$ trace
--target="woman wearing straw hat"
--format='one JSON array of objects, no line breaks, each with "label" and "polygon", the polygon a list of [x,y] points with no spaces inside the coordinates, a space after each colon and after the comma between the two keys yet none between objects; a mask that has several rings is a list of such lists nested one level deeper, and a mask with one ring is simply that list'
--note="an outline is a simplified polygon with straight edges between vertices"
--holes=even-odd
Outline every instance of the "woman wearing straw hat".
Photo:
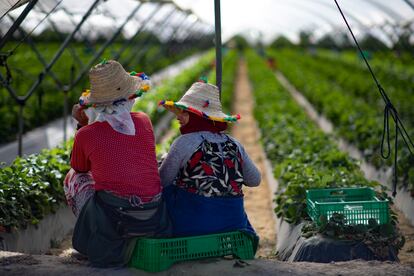
[{"label": "woman wearing straw hat", "polygon": [[182,135],[174,141],[159,170],[169,213],[173,224],[173,234],[179,236],[199,235],[237,230],[243,230],[251,233],[253,237],[257,237],[249,222],[243,206],[243,195],[242,186],[258,186],[261,179],[260,173],[239,142],[223,132],[227,128],[227,124],[238,120],[240,115],[230,116],[223,113],[220,101],[218,88],[202,80],[193,84],[178,102],[168,101],[161,101],[160,105],[175,113],[181,126],[180,131]]},{"label": "woman wearing straw hat", "polygon": [[163,236],[168,235],[170,225],[164,202],[161,198],[161,188],[155,152],[155,142],[152,125],[147,115],[141,112],[130,112],[136,98],[149,89],[149,78],[143,73],[127,73],[117,61],[110,60],[102,62],[91,69],[89,74],[91,89],[82,94],[78,105],[74,107],[73,112],[80,124],[88,124],[79,129],[75,137],[71,159],[71,169],[65,180],[65,193],[69,203],[78,217],[73,236],[73,248],[87,256],[92,265],[102,267],[126,265],[134,247],[133,237],[142,236]]}]

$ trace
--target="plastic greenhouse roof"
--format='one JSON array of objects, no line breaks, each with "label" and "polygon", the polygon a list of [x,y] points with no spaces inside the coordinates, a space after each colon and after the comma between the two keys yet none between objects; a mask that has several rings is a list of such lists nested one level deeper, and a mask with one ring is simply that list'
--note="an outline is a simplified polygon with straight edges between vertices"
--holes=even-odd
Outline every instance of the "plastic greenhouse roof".
[{"label": "plastic greenhouse roof", "polygon": [[0,2],[0,16],[3,16],[6,12],[10,10],[18,7],[24,4],[30,0],[4,0]]},{"label": "plastic greenhouse roof", "polygon": [[[312,30],[315,38],[321,37],[327,33],[334,33],[345,29],[345,25],[333,0],[258,0],[254,1],[244,0],[221,0],[221,10],[222,32],[223,41],[238,33],[244,34],[251,40],[261,40],[267,43],[280,35],[284,35],[294,41],[298,39],[299,32]],[[337,0],[345,13],[356,36],[369,33],[389,44],[389,33],[398,32],[400,26],[411,24],[411,30],[414,29],[414,0]],[[146,2],[136,15],[127,25],[123,33],[125,37],[136,30],[147,14],[151,13],[151,9],[157,9],[155,2],[172,2],[168,1],[109,0],[102,3],[81,30],[92,37],[107,34],[121,24],[121,19],[126,17],[138,2]],[[62,1],[54,13],[50,17],[62,31],[69,31],[75,27],[68,12],[78,21],[94,0],[40,0],[36,6],[40,5],[46,10],[51,10],[58,2]],[[205,22],[203,31],[211,31],[214,24],[214,0],[173,0],[180,8],[193,10],[196,16],[189,21],[199,18]],[[21,26],[29,31],[44,17],[44,13],[37,10],[30,13]],[[155,17],[155,21],[147,29],[153,28],[157,34],[157,20],[161,20],[175,5],[165,3]],[[0,2],[0,15],[9,9],[18,0],[6,0]],[[49,27],[47,19],[37,27],[34,34],[38,34]],[[0,25],[2,33],[10,26],[11,22],[5,23],[9,17],[5,16]],[[25,7],[22,6],[9,13],[16,18]],[[181,21],[178,15],[171,20],[171,24]]]},{"label": "plastic greenhouse roof", "polygon": [[[108,36],[114,32],[130,14],[134,8],[141,4],[139,10],[127,24],[123,30],[123,36],[127,38],[133,35],[143,22],[148,20],[145,30],[152,31],[162,40],[168,36],[176,25],[184,22],[182,33],[178,33],[177,37],[186,36],[185,26],[190,26],[191,23],[198,21],[199,26],[197,30],[203,32],[211,33],[213,26],[198,19],[195,15],[191,15],[191,11],[182,9],[171,1],[150,1],[120,0],[113,0],[101,1],[101,2],[93,12],[82,27],[78,35],[87,36],[92,39],[101,36]],[[33,31],[33,35],[38,35],[44,31],[51,28],[51,21],[55,25],[60,32],[69,32],[73,30],[84,14],[96,0],[40,0],[26,17],[21,26],[26,32]],[[15,20],[24,9],[26,5],[21,6],[9,12],[0,22],[0,29],[1,33],[5,33],[10,27],[12,23],[11,15]],[[15,3],[20,1],[7,0],[6,2],[1,2],[0,10],[0,14],[4,14]],[[160,31],[160,25],[164,18],[172,12],[174,12],[165,26]],[[54,11],[45,20],[45,15],[52,10]],[[148,18],[156,11],[155,15],[149,21]]]},{"label": "plastic greenhouse roof", "polygon": [[[221,15],[223,39],[225,40],[235,34],[240,33],[250,36],[252,40],[261,38],[264,42],[268,42],[283,34],[294,41],[298,39],[298,35],[301,30],[315,30],[315,36],[320,37],[329,32],[335,32],[339,30],[345,30],[346,27],[335,4],[334,0],[258,0],[254,1],[246,0],[221,0]],[[388,42],[384,36],[382,28],[413,22],[414,16],[414,0],[337,0],[345,13],[357,36],[358,35],[368,32]],[[214,25],[214,1],[196,0],[174,0],[177,4],[184,8],[190,8],[201,18]]]}]

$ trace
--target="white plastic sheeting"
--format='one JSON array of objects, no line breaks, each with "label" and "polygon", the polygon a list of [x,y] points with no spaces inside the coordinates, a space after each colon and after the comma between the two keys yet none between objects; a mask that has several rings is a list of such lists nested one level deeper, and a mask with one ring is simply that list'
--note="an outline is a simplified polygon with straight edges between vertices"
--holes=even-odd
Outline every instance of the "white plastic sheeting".
[{"label": "white plastic sheeting", "polygon": [[6,13],[9,11],[14,9],[24,4],[30,0],[3,0],[1,1],[0,2],[0,17],[1,17]]},{"label": "white plastic sheeting", "polygon": [[[221,0],[222,37],[224,41],[238,33],[246,35],[252,40],[261,40],[265,42],[269,42],[279,35],[284,35],[294,41],[298,40],[300,31],[312,31],[314,39],[318,39],[329,33],[344,31],[346,27],[336,7],[334,0],[259,0],[255,1],[243,0]],[[399,26],[411,24],[411,30],[414,30],[414,10],[405,2],[414,0],[337,0],[343,9],[356,35],[362,36],[368,33],[377,37],[390,46],[392,42],[392,36],[403,31]],[[86,33],[93,39],[103,35],[108,37],[140,1],[130,0],[103,0],[98,9],[82,28],[81,32]],[[150,30],[156,30],[156,34],[163,41],[168,39],[172,32],[174,24],[178,24],[184,15],[175,15],[163,31],[160,31],[157,22],[162,20],[174,6],[174,4],[165,4],[159,8],[155,2],[169,2],[167,1],[153,1],[149,3],[145,2],[140,10],[123,31],[123,35],[127,38],[135,33],[140,24],[153,9],[160,9],[155,18],[145,29]],[[183,28],[174,34],[179,38],[184,38],[188,32],[184,26],[191,26],[191,20],[203,19],[206,23],[197,29],[203,32],[211,32],[214,25],[214,1],[200,0],[174,0],[180,7],[193,10],[196,15],[189,16],[187,24],[183,24]],[[57,24],[62,31],[68,32],[73,29],[74,25],[65,11],[72,13],[75,18],[75,22],[79,22],[83,14],[94,0],[63,0],[56,12],[50,16]],[[29,31],[44,17],[43,13],[32,11],[23,23],[23,28]],[[41,5],[46,11],[52,9],[60,0],[40,0],[36,6]],[[0,5],[0,13],[7,10],[18,0],[1,0]],[[0,23],[0,32],[4,33],[11,23],[6,16]],[[50,27],[47,20],[35,30],[34,35],[38,34]],[[23,6],[10,13],[16,18]]]},{"label": "white plastic sheeting", "polygon": [[[135,8],[140,5],[139,10],[127,24],[123,30],[122,35],[126,38],[132,37],[145,21],[149,21],[144,30],[154,33],[162,41],[168,40],[173,33],[176,39],[184,39],[191,32],[195,30],[202,33],[211,33],[212,26],[201,21],[193,14],[189,11],[181,9],[171,1],[147,1],[125,0],[109,0],[105,1],[101,0],[101,2],[89,17],[75,38],[79,39],[86,35],[90,41],[102,37],[110,37],[118,28]],[[60,32],[68,33],[72,31],[80,21],[85,13],[95,0],[39,0],[20,26],[28,32],[33,31],[33,35],[38,35],[47,30],[51,29],[51,25],[54,24]],[[26,6],[21,3],[15,4],[19,1],[6,0],[5,2],[0,2],[3,14],[8,11],[14,5],[20,8],[15,8],[6,15],[0,22],[0,33],[5,33]],[[165,17],[174,11],[167,24],[163,24]],[[174,32],[178,24],[182,24],[179,30]],[[197,20],[197,29],[191,26]],[[150,19],[149,18],[154,11],[156,11],[155,15]],[[46,18],[47,14],[53,10],[53,12]]]},{"label": "white plastic sheeting", "polygon": [[[245,35],[252,40],[260,39],[266,43],[271,41],[280,34],[286,36],[293,41],[298,41],[298,35],[301,30],[314,31],[317,39],[329,32],[333,33],[339,30],[344,30],[346,27],[333,0],[258,0],[254,1],[246,0],[221,0],[221,20],[223,41],[238,33]],[[387,42],[383,31],[378,27],[385,24],[403,24],[414,19],[414,10],[403,0],[337,0],[348,18],[356,35],[363,35],[367,32],[371,32]],[[214,1],[196,0],[174,0],[177,4],[184,8],[190,8],[201,18],[214,25]]]}]

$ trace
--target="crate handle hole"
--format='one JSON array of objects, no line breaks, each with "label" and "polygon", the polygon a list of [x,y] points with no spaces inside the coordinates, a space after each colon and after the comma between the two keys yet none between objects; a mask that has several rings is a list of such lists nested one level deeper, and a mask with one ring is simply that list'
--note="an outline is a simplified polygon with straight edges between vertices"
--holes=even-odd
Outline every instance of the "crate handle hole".
[{"label": "crate handle hole", "polygon": [[365,208],[361,205],[352,205],[354,206],[349,205],[345,205],[344,207],[346,210],[355,211],[359,210],[363,210]]},{"label": "crate handle hole", "polygon": [[345,192],[342,190],[338,190],[336,191],[332,191],[331,190],[330,195],[335,196],[341,196],[345,195]]}]

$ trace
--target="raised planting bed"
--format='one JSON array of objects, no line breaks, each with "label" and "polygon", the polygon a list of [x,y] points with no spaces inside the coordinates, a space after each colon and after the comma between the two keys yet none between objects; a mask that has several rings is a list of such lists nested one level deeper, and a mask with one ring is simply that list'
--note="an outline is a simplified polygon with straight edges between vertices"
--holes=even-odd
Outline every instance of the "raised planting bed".
[{"label": "raised planting bed", "polygon": [[[387,170],[392,164],[392,157],[384,161],[380,155],[381,140],[383,128],[383,114],[384,104],[367,72],[363,72],[358,66],[346,65],[340,60],[329,59],[322,57],[312,57],[304,53],[285,50],[277,52],[272,51],[271,56],[276,57],[281,71],[297,89],[301,91],[319,113],[325,115],[335,126],[335,131],[338,135],[357,147],[367,161],[372,164],[378,169]],[[408,132],[413,138],[414,132],[413,110],[414,98],[411,92],[412,87],[404,81],[384,77],[384,83],[382,83],[395,106],[398,110]],[[399,139],[398,181],[400,188],[406,187],[408,191],[414,190],[414,158]],[[390,138],[393,139],[394,131],[391,131]],[[335,66],[335,71],[331,70],[331,66]],[[387,182],[391,182],[390,178]]]},{"label": "raised planting bed", "polygon": [[[398,222],[394,213],[390,210],[390,222],[384,226],[375,225],[369,228],[359,229],[357,224],[346,228],[347,237],[341,231],[346,221],[335,215],[328,220],[324,226],[313,223],[307,213],[306,190],[328,188],[357,187],[373,187],[379,189],[383,187],[377,182],[366,180],[357,163],[343,152],[339,151],[333,139],[325,134],[312,122],[284,88],[277,81],[273,73],[259,57],[252,52],[248,52],[247,57],[249,68],[249,74],[252,84],[256,102],[255,115],[262,133],[262,140],[267,156],[274,167],[274,174],[279,184],[275,199],[276,206],[275,211],[278,217],[282,220],[281,224],[289,223],[283,237],[278,230],[278,240],[288,239],[290,250],[278,247],[279,252],[288,252],[280,258],[298,261],[337,261],[357,258],[385,260],[395,260],[396,253],[402,247],[402,241],[397,226]],[[349,253],[344,255],[322,254],[324,246],[332,246],[333,250],[344,250]],[[379,254],[376,249],[385,247],[389,246],[390,250],[386,256]],[[378,190],[376,195],[383,200],[387,198],[385,191]],[[353,244],[364,244],[363,248],[357,249],[360,254],[355,254]],[[343,247],[343,243],[348,244],[348,252]],[[383,227],[391,231],[382,231]],[[339,231],[332,231],[331,226],[335,229]],[[331,240],[338,241],[332,244]],[[371,252],[370,255],[363,252]]]},{"label": "raised planting bed", "polygon": [[48,252],[50,248],[53,248],[59,245],[62,240],[71,232],[76,222],[76,219],[71,209],[64,204],[62,204],[54,213],[46,215],[35,225],[29,225],[23,229],[17,229],[10,232],[6,232],[0,233],[0,250],[36,254],[43,254]]},{"label": "raised planting bed", "polygon": [[[375,52],[368,61],[377,76],[386,89],[389,86],[395,87],[399,90],[398,93],[405,93],[408,97],[413,87],[410,85],[414,76],[414,67],[408,55],[407,59],[404,63],[404,59],[393,56],[387,53]],[[316,58],[323,63],[333,63],[334,66],[339,66],[345,68],[350,69],[354,76],[359,75],[367,80],[371,77],[364,61],[357,52],[342,51],[336,54],[330,50],[318,49],[316,54]],[[371,92],[372,96],[376,94]]]}]

